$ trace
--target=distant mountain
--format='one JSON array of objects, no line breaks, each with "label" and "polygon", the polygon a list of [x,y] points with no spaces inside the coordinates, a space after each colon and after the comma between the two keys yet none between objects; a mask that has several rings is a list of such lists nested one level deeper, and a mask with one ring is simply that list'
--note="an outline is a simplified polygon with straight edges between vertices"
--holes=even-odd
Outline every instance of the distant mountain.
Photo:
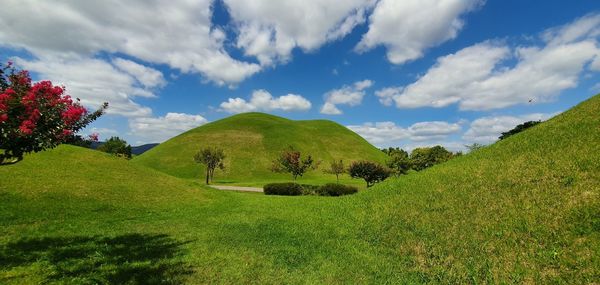
[{"label": "distant mountain", "polygon": [[[138,146],[132,146],[132,155],[140,155],[149,150],[153,148],[158,145],[160,144],[156,143],[149,143],[151,144],[146,144]],[[103,142],[92,142],[91,146],[89,147],[92,149],[96,149],[105,143]]]},{"label": "distant mountain", "polygon": [[149,150],[160,144],[158,143],[149,143],[151,144],[146,144],[138,146],[132,146],[132,155],[140,155]]}]

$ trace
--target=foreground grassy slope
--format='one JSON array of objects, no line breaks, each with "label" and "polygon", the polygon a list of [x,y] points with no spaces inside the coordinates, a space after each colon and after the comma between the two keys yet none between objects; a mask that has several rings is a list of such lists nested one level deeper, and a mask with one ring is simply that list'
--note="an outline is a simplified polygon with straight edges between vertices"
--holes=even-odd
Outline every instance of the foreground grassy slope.
[{"label": "foreground grassy slope", "polygon": [[[384,162],[385,155],[355,133],[336,123],[324,120],[304,121],[294,121],[261,113],[244,113],[214,122],[189,131],[165,142],[140,156],[135,158],[133,162],[150,167],[181,178],[200,178],[204,170],[203,166],[194,163],[193,156],[203,146],[217,146],[223,148],[226,154],[225,171],[217,171],[214,178],[217,183],[231,182],[239,184],[260,184],[267,181],[290,180],[289,174],[273,174],[270,170],[272,160],[283,150],[290,145],[303,152],[312,154],[315,159],[322,161],[321,168],[325,168],[332,159],[342,159],[347,162],[364,159]],[[336,177],[324,174],[322,170],[308,172],[302,181],[309,182],[333,181]]]},{"label": "foreground grassy slope", "polygon": [[[597,95],[573,109],[531,129],[476,152],[426,170],[386,182],[356,195],[343,197],[278,197],[212,190],[116,159],[81,149],[67,147],[27,157],[22,163],[0,169],[0,284],[129,282],[134,283],[257,283],[262,284],[337,283],[491,283],[594,284],[600,276],[600,99]],[[66,183],[64,176],[77,183]]]}]

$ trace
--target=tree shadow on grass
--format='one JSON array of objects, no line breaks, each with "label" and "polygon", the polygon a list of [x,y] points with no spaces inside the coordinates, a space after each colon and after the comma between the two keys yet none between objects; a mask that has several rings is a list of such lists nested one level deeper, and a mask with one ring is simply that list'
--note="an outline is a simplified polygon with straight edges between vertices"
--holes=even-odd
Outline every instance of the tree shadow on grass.
[{"label": "tree shadow on grass", "polygon": [[27,239],[23,239],[0,246],[0,271],[36,265],[35,268],[43,268],[41,273],[36,271],[35,275],[45,274],[46,282],[89,284],[179,284],[183,282],[185,277],[193,272],[180,258],[185,254],[181,246],[189,242],[179,242],[167,235],[129,234],[113,237],[103,237],[99,236],[85,237],[80,236],[72,237],[51,237]]}]

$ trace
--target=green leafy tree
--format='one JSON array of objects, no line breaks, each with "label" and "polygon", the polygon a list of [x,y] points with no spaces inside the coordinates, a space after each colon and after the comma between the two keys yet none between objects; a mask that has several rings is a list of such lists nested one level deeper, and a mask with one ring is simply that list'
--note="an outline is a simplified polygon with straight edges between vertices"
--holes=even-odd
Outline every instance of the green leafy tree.
[{"label": "green leafy tree", "polygon": [[131,151],[131,146],[124,140],[118,137],[113,136],[101,145],[97,150],[109,153],[120,157],[124,157],[128,159],[132,158]]},{"label": "green leafy tree", "polygon": [[336,175],[336,180],[339,185],[339,175],[344,173],[345,171],[345,167],[342,159],[339,160],[334,160],[330,162],[329,168],[328,168],[324,171],[329,174],[333,174]]},{"label": "green leafy tree", "polygon": [[206,167],[206,176],[205,180],[207,185],[212,181],[214,176],[214,172],[217,167],[222,170],[225,168],[223,163],[225,158],[224,150],[218,148],[212,147],[207,147],[201,149],[194,157],[194,162],[204,164]]},{"label": "green leafy tree", "polygon": [[393,150],[386,153],[390,156],[386,162],[387,167],[391,169],[397,176],[405,174],[410,170],[411,166],[411,161],[407,152],[401,149],[397,148]]},{"label": "green leafy tree", "polygon": [[369,161],[358,161],[351,164],[348,170],[349,174],[352,178],[360,178],[364,179],[367,184],[367,187],[371,187],[376,183],[383,181],[389,177],[391,173],[391,171],[385,167],[377,163]]},{"label": "green leafy tree", "polygon": [[410,158],[413,169],[419,171],[437,164],[445,162],[452,158],[454,155],[443,147],[438,145],[438,146],[431,147],[415,148],[411,153]]},{"label": "green leafy tree", "polygon": [[301,157],[301,152],[296,150],[292,147],[289,147],[288,149],[281,152],[280,154],[273,162],[271,169],[273,172],[282,173],[290,173],[295,181],[299,175],[301,178],[305,172],[309,169],[316,169],[317,165],[314,161],[311,155],[308,155],[304,158]]},{"label": "green leafy tree", "polygon": [[518,125],[514,128],[506,132],[503,132],[499,138],[499,140],[502,140],[507,138],[513,135],[521,132],[538,124],[542,122],[540,121],[529,121]]}]

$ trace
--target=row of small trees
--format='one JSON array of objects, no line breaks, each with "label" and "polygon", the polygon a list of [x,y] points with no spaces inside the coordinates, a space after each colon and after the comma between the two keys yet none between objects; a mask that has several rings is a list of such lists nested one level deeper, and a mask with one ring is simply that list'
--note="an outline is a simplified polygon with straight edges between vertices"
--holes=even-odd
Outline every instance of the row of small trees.
[{"label": "row of small trees", "polygon": [[[325,169],[325,173],[334,174],[338,183],[340,174],[348,173],[353,178],[360,178],[365,180],[368,188],[376,183],[385,180],[393,172],[385,167],[375,162],[367,161],[361,161],[353,162],[347,169],[342,160],[335,160],[330,163],[329,168]],[[291,174],[294,180],[302,176],[309,170],[316,170],[319,166],[320,162],[316,162],[310,154],[303,158],[301,152],[291,147],[286,150],[282,151],[276,159],[272,161],[271,171],[278,173],[287,173]],[[194,157],[195,162],[205,165],[206,169],[205,178],[205,183],[208,184],[213,180],[214,172],[217,168],[223,170],[225,155],[222,149],[214,147],[207,147],[201,149]]]},{"label": "row of small trees", "polygon": [[[384,180],[390,175],[391,171],[385,167],[375,162],[367,161],[359,161],[351,163],[348,168],[345,167],[343,160],[333,160],[323,172],[336,175],[336,180],[339,184],[339,176],[347,172],[353,178],[358,178],[365,179],[368,188],[376,183]],[[310,169],[315,170],[319,167],[320,162],[316,162],[309,153],[305,158],[301,158],[301,152],[290,147],[286,150],[282,151],[278,157],[273,162],[271,170],[278,173],[290,173],[295,181],[298,177],[302,177],[304,173]]]}]

